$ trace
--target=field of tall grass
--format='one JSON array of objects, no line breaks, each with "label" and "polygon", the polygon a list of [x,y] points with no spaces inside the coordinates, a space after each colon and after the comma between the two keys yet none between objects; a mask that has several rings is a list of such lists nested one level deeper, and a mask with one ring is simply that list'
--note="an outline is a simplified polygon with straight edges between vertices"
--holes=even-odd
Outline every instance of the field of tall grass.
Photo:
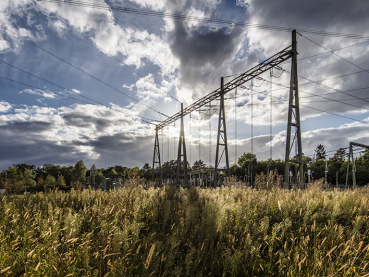
[{"label": "field of tall grass", "polygon": [[213,189],[190,188],[186,189],[172,187],[143,189],[138,180],[125,188],[110,193],[92,190],[74,191],[67,193],[55,191],[51,193],[22,196],[3,196],[0,200],[0,276],[369,276],[369,220],[369,188],[346,191],[324,191],[319,183],[305,190],[281,190],[278,186],[256,189],[241,187],[236,185]]}]

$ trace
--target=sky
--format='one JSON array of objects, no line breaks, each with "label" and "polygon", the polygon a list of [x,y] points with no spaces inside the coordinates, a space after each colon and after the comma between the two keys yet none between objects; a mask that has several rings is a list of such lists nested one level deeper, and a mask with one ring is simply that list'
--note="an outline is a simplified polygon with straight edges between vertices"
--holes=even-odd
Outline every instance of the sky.
[{"label": "sky", "polygon": [[[48,163],[64,166],[74,165],[78,160],[83,160],[88,167],[106,168],[115,165],[142,167],[146,163],[152,164],[154,145],[155,124],[178,112],[182,102],[185,107],[219,88],[221,76],[228,82],[285,48],[291,45],[291,32],[239,26],[122,12],[111,9],[99,9],[44,1],[22,0],[1,0],[0,8],[0,171],[20,162],[39,166]],[[368,36],[366,40],[327,35],[316,35],[301,31],[302,36],[298,35],[298,74],[303,154],[312,156],[318,144],[323,144],[330,155],[341,147],[347,147],[351,141],[369,145],[369,33],[368,1],[322,0],[303,1],[229,0],[83,0],[87,3],[197,17],[291,28]],[[260,80],[255,80],[225,95],[226,117],[230,164],[234,164],[243,153],[254,152],[259,160],[284,159],[285,149],[291,63],[287,60],[277,69],[263,73]],[[207,106],[184,118],[188,162],[192,163],[200,158],[207,165],[214,165],[219,101],[213,101],[211,110]],[[159,131],[161,162],[176,159],[179,130],[179,121]]]}]

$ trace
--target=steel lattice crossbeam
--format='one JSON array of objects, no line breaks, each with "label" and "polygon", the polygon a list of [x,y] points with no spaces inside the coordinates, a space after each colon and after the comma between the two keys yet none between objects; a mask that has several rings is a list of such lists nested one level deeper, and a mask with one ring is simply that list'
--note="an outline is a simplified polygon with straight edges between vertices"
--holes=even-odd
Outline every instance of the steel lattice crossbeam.
[{"label": "steel lattice crossbeam", "polygon": [[[224,94],[230,91],[263,73],[289,59],[293,54],[291,46],[289,46],[261,63],[242,74],[237,77],[224,85]],[[212,101],[218,99],[221,94],[221,89],[220,87],[206,96],[198,100],[189,106],[183,109],[183,117],[184,116],[206,105]],[[182,114],[181,112],[179,112],[156,125],[159,130],[169,125],[177,120],[181,118]]]}]

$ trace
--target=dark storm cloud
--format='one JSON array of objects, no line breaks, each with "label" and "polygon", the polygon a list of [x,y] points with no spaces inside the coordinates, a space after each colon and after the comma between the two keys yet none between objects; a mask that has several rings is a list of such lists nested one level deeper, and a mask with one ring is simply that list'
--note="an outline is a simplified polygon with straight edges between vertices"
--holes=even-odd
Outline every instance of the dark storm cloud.
[{"label": "dark storm cloud", "polygon": [[181,61],[181,66],[185,68],[188,67],[200,67],[209,64],[213,66],[221,66],[225,60],[231,58],[233,55],[240,36],[242,33],[242,28],[237,28],[231,29],[228,27],[217,28],[211,29],[207,26],[203,26],[189,31],[186,29],[183,21],[176,21],[175,28],[173,35],[173,42],[171,46],[172,51]]},{"label": "dark storm cloud", "polygon": [[[34,164],[40,166],[46,163],[50,163],[64,165],[73,165],[77,161],[82,159],[89,166],[95,163],[100,167],[104,167],[119,164],[126,166],[131,166],[142,165],[146,162],[150,162],[150,155],[152,148],[152,137],[138,136],[134,132],[118,133],[111,135],[103,135],[94,139],[83,134],[79,135],[79,140],[67,141],[53,141],[48,139],[44,132],[56,127],[55,123],[33,122],[16,122],[4,126],[0,126],[0,131],[2,134],[0,137],[0,168],[3,169],[13,164],[22,163]],[[92,147],[91,151],[81,151],[78,147]],[[90,157],[89,152],[94,154],[96,158]]]},{"label": "dark storm cloud", "polygon": [[127,125],[131,123],[131,121],[129,120],[124,120],[122,119],[118,120],[114,120],[107,118],[103,118],[110,115],[112,115],[112,113],[104,113],[100,114],[100,112],[98,117],[92,116],[78,112],[73,112],[66,114],[63,118],[66,125],[70,126],[74,126],[82,128],[90,128],[94,126],[95,126],[96,130],[102,131],[108,127],[115,125]]},{"label": "dark storm cloud", "polygon": [[23,162],[40,166],[45,163],[66,164],[72,164],[86,156],[82,153],[78,153],[74,145],[68,142],[58,143],[59,142],[49,140],[42,132],[47,131],[54,126],[52,123],[42,122],[15,122],[0,127],[0,131],[2,135],[0,137],[0,168],[5,168],[16,163],[23,163]]},{"label": "dark storm cloud", "polygon": [[252,17],[261,21],[265,24],[271,24],[279,26],[287,26],[287,27],[323,30],[347,33],[363,34],[367,33],[367,28],[369,20],[368,14],[369,12],[369,2],[365,0],[352,1],[340,0],[335,1],[327,0],[297,1],[291,1],[287,0],[283,1],[251,0],[252,13]]},{"label": "dark storm cloud", "polygon": [[[214,88],[214,78],[218,79],[224,72],[223,65],[232,59],[237,49],[238,45],[243,38],[244,29],[238,27],[232,28],[228,27],[212,28],[207,25],[196,28],[186,28],[183,21],[176,20],[175,27],[171,37],[171,48],[172,52],[180,61],[179,73],[180,71],[179,88],[184,87],[191,89],[195,89],[199,84],[204,85],[209,85],[212,90],[220,85],[217,84]],[[204,95],[210,92],[210,91],[197,92]]]},{"label": "dark storm cloud", "polygon": [[9,122],[5,125],[0,126],[0,133],[4,134],[10,132],[14,134],[15,133],[22,135],[25,133],[37,133],[45,131],[50,129],[52,123],[37,121],[26,121],[28,122],[20,121],[12,121],[14,122]]},{"label": "dark storm cloud", "polygon": [[101,136],[94,140],[90,141],[85,145],[92,146],[95,152],[100,154],[98,161],[101,164],[118,164],[126,166],[142,166],[148,161],[149,165],[152,158],[153,144],[153,136],[141,136],[136,133],[129,132],[127,133],[119,133],[109,136]]}]

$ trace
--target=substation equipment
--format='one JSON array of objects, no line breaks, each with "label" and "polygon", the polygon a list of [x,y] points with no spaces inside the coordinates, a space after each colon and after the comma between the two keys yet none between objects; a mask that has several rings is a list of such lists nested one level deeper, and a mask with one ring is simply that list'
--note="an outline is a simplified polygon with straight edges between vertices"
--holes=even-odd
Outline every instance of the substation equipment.
[{"label": "substation equipment", "polygon": [[353,189],[355,189],[357,188],[356,181],[356,170],[354,154],[353,146],[363,148],[367,151],[369,150],[369,146],[367,145],[362,144],[354,142],[350,142],[349,148],[349,152],[348,159],[347,168],[346,181],[345,188],[348,189],[349,170],[350,166],[350,161],[352,158],[352,185]]},{"label": "substation equipment", "polygon": [[[298,163],[299,167],[299,176],[303,176],[303,169],[300,116],[298,86],[297,63],[297,47],[296,30],[292,30],[292,44],[249,70],[241,74],[237,77],[227,83],[224,83],[224,77],[221,76],[220,87],[187,107],[183,109],[183,102],[181,105],[181,111],[166,119],[157,124],[155,130],[155,142],[153,160],[153,178],[155,166],[158,166],[160,171],[160,183],[162,178],[160,152],[158,131],[180,119],[180,131],[178,145],[176,182],[178,183],[181,172],[181,164],[183,164],[183,171],[184,181],[187,186],[187,159],[184,128],[183,117],[216,100],[220,100],[215,162],[214,175],[214,184],[217,185],[217,171],[226,171],[229,178],[230,176],[229,160],[226,125],[226,117],[224,101],[224,95],[249,81],[256,79],[262,79],[259,75],[276,67],[283,62],[291,58],[291,68],[290,87],[286,144],[284,182],[288,184],[288,178],[290,170],[290,162]],[[297,152],[296,159],[290,160],[291,151],[294,144],[297,144]],[[218,167],[224,155],[226,165],[225,170]],[[295,134],[291,143],[291,137],[292,127],[295,127]],[[303,177],[299,180],[301,187],[303,184]]]}]

